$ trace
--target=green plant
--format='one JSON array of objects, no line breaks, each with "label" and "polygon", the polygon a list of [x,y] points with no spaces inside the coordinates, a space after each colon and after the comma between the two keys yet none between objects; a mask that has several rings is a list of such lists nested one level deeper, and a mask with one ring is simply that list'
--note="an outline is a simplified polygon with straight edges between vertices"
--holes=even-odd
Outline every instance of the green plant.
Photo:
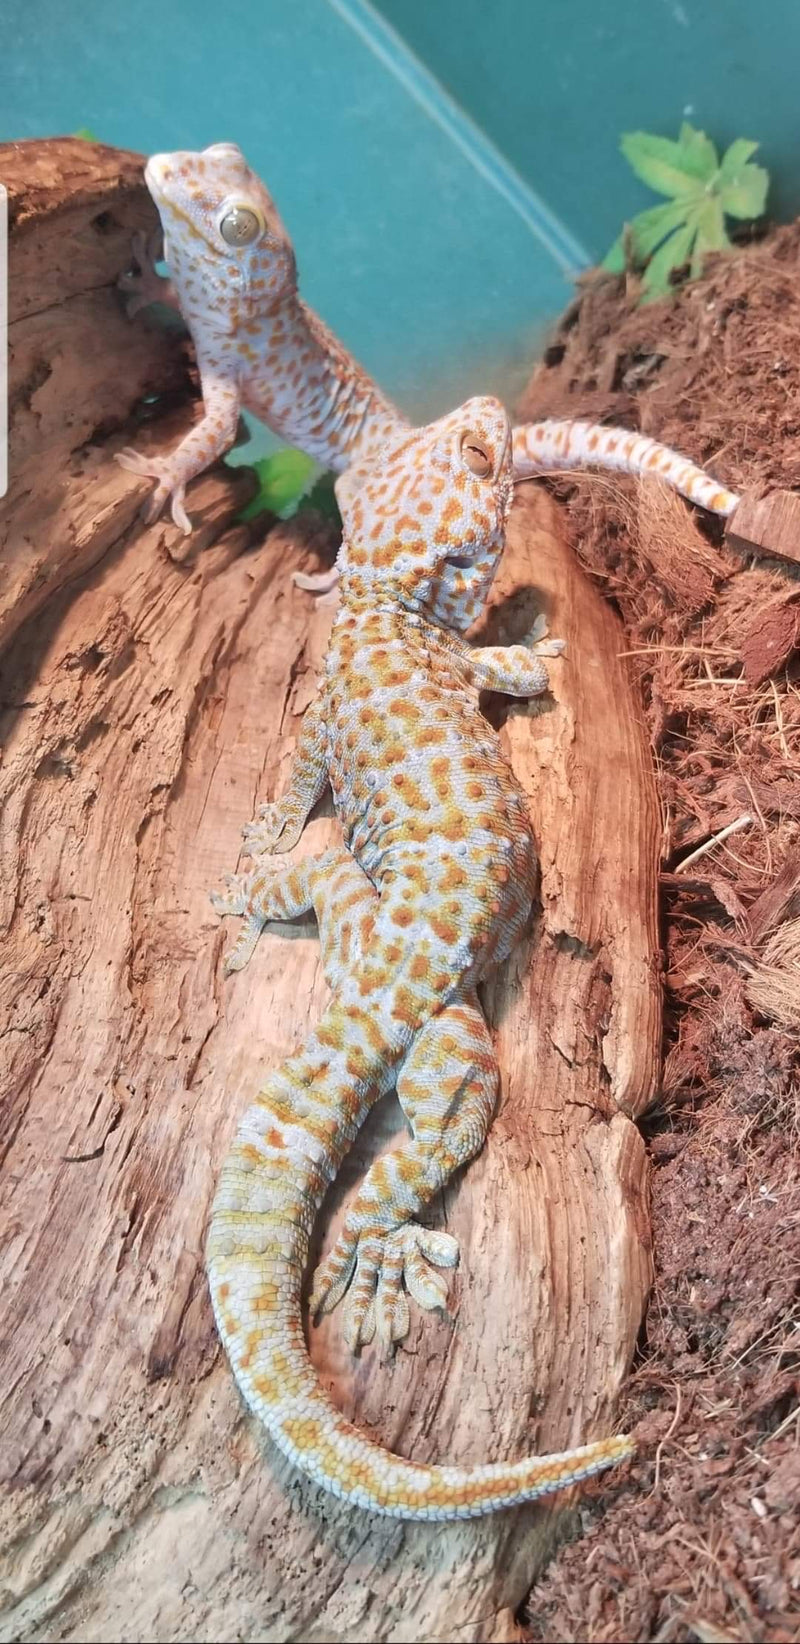
[{"label": "green plant", "polygon": [[313,509],[324,517],[334,522],[341,532],[342,526],[341,514],[336,499],[334,488],[336,476],[332,473],[328,472],[322,474],[308,493],[304,500],[303,505]]},{"label": "green plant", "polygon": [[241,520],[249,520],[265,512],[286,518],[292,515],[311,484],[316,468],[314,460],[303,452],[292,448],[281,448],[268,456],[257,460],[251,465],[258,478],[258,491],[238,516]]},{"label": "green plant", "polygon": [[80,139],[87,142],[98,143],[100,140],[93,131],[86,127],[78,129],[72,133],[73,137]]},{"label": "green plant", "polygon": [[706,253],[732,247],[724,219],[752,220],[763,214],[769,183],[768,171],[750,162],[759,144],[740,138],[731,143],[720,161],[716,147],[706,134],[683,122],[677,141],[642,132],[624,134],[619,146],[637,176],[654,191],[668,197],[668,202],[641,212],[627,224],[605,258],[601,267],[619,273],[632,266],[642,272],[642,302],[652,301],[670,292],[673,273],[689,264],[690,278],[698,277]]},{"label": "green plant", "polygon": [[264,513],[270,513],[284,519],[294,515],[302,503],[339,523],[340,517],[333,490],[334,479],[332,475],[318,473],[318,466],[313,459],[301,451],[285,447],[251,464],[258,478],[258,492],[237,517],[242,520],[250,520]]}]

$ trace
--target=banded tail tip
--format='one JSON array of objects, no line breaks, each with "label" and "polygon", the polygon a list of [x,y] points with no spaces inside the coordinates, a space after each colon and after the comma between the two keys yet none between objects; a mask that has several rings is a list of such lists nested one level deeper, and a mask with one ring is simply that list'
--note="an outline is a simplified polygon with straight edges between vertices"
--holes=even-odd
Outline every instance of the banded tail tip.
[{"label": "banded tail tip", "polygon": [[578,1481],[581,1477],[588,1477],[631,1458],[637,1453],[637,1445],[635,1440],[630,1434],[625,1433],[595,1441],[571,1452],[566,1452],[560,1460],[564,1463],[574,1461],[574,1481]]},{"label": "banded tail tip", "polygon": [[630,1433],[616,1435],[609,1443],[613,1448],[613,1458],[615,1462],[632,1458],[637,1452],[637,1444],[635,1439]]}]

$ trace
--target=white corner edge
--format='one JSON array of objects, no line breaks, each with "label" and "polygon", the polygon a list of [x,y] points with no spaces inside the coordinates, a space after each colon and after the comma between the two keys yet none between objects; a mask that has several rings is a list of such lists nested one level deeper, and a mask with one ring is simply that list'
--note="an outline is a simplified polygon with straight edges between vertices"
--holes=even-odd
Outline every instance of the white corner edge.
[{"label": "white corner edge", "polygon": [[5,496],[8,486],[8,290],[7,225],[7,190],[0,182],[0,497]]}]

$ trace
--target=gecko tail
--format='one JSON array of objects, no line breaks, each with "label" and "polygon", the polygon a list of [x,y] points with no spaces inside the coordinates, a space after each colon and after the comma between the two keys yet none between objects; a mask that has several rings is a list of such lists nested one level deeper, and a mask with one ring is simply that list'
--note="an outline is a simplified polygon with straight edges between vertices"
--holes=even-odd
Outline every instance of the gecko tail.
[{"label": "gecko tail", "polygon": [[339,1160],[298,1122],[288,1122],[269,1085],[245,1114],[223,1168],[211,1218],[207,1250],[210,1289],[218,1328],[241,1393],[285,1456],[308,1477],[348,1503],[383,1515],[412,1520],[446,1520],[477,1517],[546,1495],[598,1473],[634,1453],[633,1441],[624,1434],[558,1454],[468,1468],[416,1464],[396,1456],[362,1434],[339,1413],[320,1383],[305,1346],[301,1314],[302,1283],[316,1211]]},{"label": "gecko tail", "polygon": [[740,499],[683,456],[648,436],[620,428],[567,419],[549,419],[516,427],[513,431],[514,480],[536,476],[547,471],[594,467],[660,478],[690,501],[725,519],[733,512]]}]

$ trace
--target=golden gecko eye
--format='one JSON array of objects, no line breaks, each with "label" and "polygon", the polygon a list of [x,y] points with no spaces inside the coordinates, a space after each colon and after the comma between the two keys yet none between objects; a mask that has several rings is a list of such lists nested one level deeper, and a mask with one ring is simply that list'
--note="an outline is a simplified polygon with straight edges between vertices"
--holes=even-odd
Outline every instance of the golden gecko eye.
[{"label": "golden gecko eye", "polygon": [[493,465],[489,451],[483,441],[473,431],[467,431],[461,436],[460,449],[460,454],[463,461],[472,473],[480,478],[486,478],[491,474]]},{"label": "golden gecko eye", "polygon": [[234,247],[249,246],[256,242],[264,232],[265,224],[260,214],[251,206],[233,204],[226,207],[219,221],[219,232],[226,243]]}]

